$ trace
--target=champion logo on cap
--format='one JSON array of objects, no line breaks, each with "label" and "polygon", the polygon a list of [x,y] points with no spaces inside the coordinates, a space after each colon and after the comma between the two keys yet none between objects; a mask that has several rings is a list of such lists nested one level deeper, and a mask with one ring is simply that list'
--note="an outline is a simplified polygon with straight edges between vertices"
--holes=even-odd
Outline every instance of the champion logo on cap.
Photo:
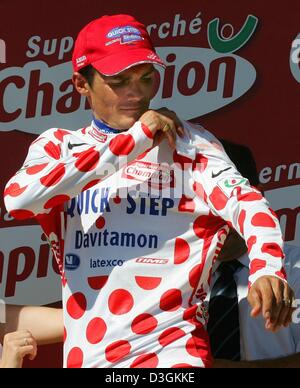
[{"label": "champion logo on cap", "polygon": [[111,40],[107,42],[104,44],[107,46],[114,43],[127,44],[143,40],[142,33],[136,28],[132,26],[128,25],[127,26],[119,27],[121,26],[116,27],[111,30],[110,30],[106,36],[106,37]]}]

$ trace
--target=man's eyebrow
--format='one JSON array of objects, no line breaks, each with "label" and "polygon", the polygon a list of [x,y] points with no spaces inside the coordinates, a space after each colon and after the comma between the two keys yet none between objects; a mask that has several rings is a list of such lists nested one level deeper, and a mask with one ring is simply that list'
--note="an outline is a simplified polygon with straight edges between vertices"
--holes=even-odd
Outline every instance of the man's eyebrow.
[{"label": "man's eyebrow", "polygon": [[152,69],[150,70],[141,76],[144,77],[150,75],[155,72],[156,72],[156,69]]},{"label": "man's eyebrow", "polygon": [[116,80],[122,80],[127,77],[121,75],[109,76],[104,75],[102,76],[105,81]]}]

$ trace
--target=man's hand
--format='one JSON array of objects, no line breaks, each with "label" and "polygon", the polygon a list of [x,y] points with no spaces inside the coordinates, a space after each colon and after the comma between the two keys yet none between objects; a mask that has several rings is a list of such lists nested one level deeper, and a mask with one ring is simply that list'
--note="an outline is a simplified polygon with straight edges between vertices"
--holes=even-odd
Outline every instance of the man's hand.
[{"label": "man's hand", "polygon": [[168,141],[171,148],[175,150],[176,140],[176,136],[184,137],[184,130],[180,121],[176,114],[166,108],[162,108],[157,110],[150,110],[146,112],[140,117],[139,121],[146,125],[152,133],[154,137],[154,144],[159,144],[163,137],[166,137]]},{"label": "man's hand", "polygon": [[254,283],[251,288],[248,295],[248,301],[252,308],[251,315],[252,317],[256,317],[260,314],[262,314],[266,322],[265,326],[267,330],[274,332],[278,331],[282,326],[287,327],[292,321],[294,293],[287,283],[277,277],[271,276],[263,276]]},{"label": "man's hand", "polygon": [[32,360],[36,357],[37,351],[37,346],[36,341],[33,337],[30,332],[26,330],[22,331],[13,332],[5,335],[3,343],[3,348],[2,359],[0,363],[0,368],[21,368],[22,366],[24,357],[28,355],[30,360]]}]

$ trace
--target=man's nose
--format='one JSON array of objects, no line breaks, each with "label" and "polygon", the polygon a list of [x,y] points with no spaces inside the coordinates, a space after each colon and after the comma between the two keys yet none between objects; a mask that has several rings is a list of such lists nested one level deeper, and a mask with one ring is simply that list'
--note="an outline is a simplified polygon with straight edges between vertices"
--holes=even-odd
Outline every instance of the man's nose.
[{"label": "man's nose", "polygon": [[138,100],[143,99],[144,97],[143,91],[139,82],[132,82],[129,86],[127,92],[127,96],[131,98],[134,98]]}]

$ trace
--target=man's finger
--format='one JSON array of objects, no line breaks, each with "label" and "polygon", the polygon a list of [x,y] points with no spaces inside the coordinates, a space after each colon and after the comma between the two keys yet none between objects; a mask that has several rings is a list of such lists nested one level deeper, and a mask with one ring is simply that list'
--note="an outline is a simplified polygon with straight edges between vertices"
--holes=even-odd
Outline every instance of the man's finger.
[{"label": "man's finger", "polygon": [[250,313],[252,317],[256,317],[261,313],[262,309],[262,303],[260,295],[258,294],[256,290],[252,287],[249,292],[248,299],[248,301],[252,308],[251,313]]},{"label": "man's finger", "polygon": [[175,134],[170,127],[169,125],[170,130],[169,128],[169,130],[165,132],[165,135],[168,140],[169,144],[172,149],[175,149],[176,147],[176,136]]},{"label": "man's finger", "polygon": [[275,295],[274,295],[272,286],[269,280],[265,280],[265,283],[263,291],[261,294],[262,298],[262,312],[263,316],[266,320],[270,319],[272,323],[274,319],[274,309]]},{"label": "man's finger", "polygon": [[[182,123],[179,119],[175,112],[171,111],[164,107],[157,110],[161,115],[166,117],[170,119],[169,125],[173,126],[175,131],[180,137],[184,137],[185,133]],[[172,121],[172,125],[171,123]]]},{"label": "man's finger", "polygon": [[295,296],[294,291],[290,288],[289,288],[287,284],[285,284],[284,297],[285,301],[288,306],[285,317],[284,316],[283,322],[283,326],[287,327],[292,321],[292,317],[293,313],[295,310],[294,306]]},{"label": "man's finger", "polygon": [[284,285],[285,283],[277,278],[272,278],[270,284],[272,288],[274,296],[273,299],[271,314],[271,319],[272,329],[276,329],[276,328],[281,326],[282,324],[282,320],[285,312],[284,291]]}]

